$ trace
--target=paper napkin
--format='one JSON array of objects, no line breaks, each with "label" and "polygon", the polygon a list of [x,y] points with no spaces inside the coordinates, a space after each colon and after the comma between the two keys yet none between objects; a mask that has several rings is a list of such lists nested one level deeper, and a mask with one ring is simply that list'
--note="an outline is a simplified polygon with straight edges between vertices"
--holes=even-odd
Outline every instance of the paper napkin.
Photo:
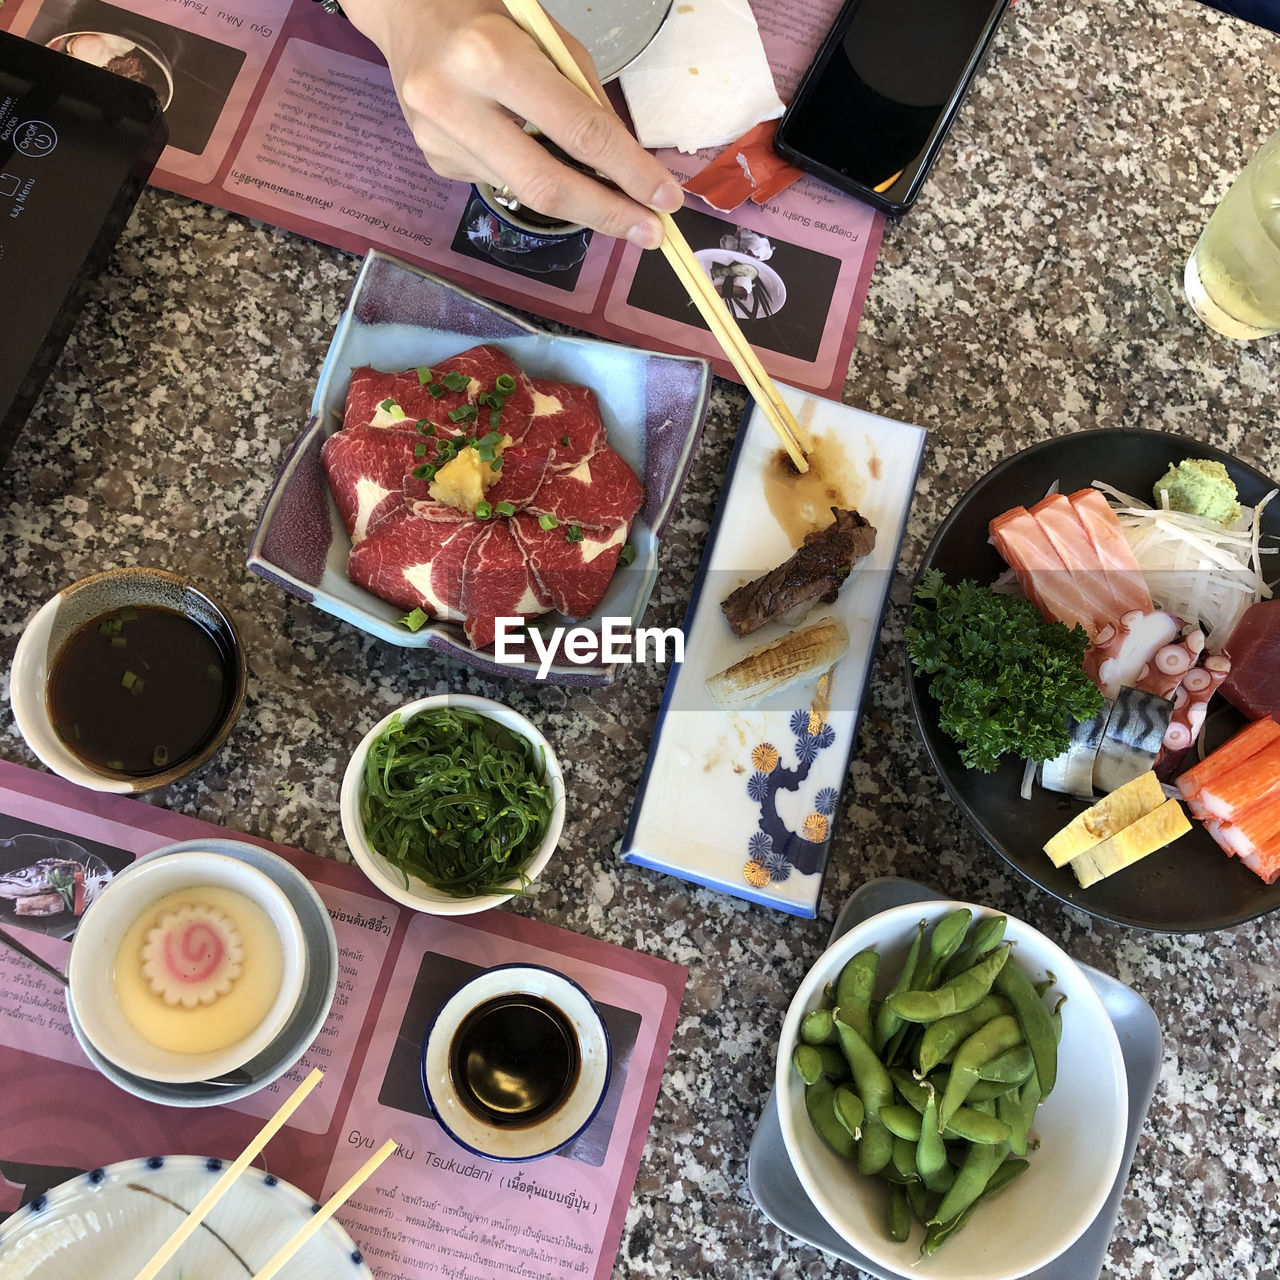
[{"label": "paper napkin", "polygon": [[759,32],[747,0],[693,0],[675,4],[663,27],[645,51],[619,77],[640,143],[648,148],[674,147],[690,153],[709,146],[722,146],[740,137],[756,123],[780,116],[785,108],[776,91]]}]

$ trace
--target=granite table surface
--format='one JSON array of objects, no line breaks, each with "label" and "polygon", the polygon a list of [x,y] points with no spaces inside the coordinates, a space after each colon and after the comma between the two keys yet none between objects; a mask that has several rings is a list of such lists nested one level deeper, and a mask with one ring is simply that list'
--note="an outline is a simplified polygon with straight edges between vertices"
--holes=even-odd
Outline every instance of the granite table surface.
[{"label": "granite table surface", "polygon": [[[1274,36],[1187,0],[1017,0],[916,210],[885,234],[844,395],[850,404],[927,427],[930,440],[843,802],[819,919],[807,922],[619,862],[617,849],[648,747],[665,674],[656,668],[628,668],[608,691],[581,691],[471,678],[427,653],[381,644],[249,575],[244,564],[249,537],[278,464],[302,424],[324,353],[359,265],[359,258],[175,196],[146,192],[0,480],[0,653],[6,678],[23,619],[62,585],[101,568],[132,563],[166,566],[200,579],[237,615],[246,639],[251,675],[247,708],[227,747],[204,774],[151,797],[153,803],[336,858],[347,856],[338,821],[338,788],[348,753],[371,723],[412,696],[459,688],[502,698],[539,723],[569,765],[569,811],[563,842],[536,897],[510,909],[688,965],[688,986],[617,1259],[615,1275],[783,1277],[858,1274],[852,1267],[794,1241],[763,1218],[746,1187],[748,1145],[771,1086],[775,1040],[784,1010],[850,892],[870,877],[902,875],[1026,918],[1077,957],[1133,986],[1152,1006],[1165,1032],[1163,1065],[1104,1273],[1127,1280],[1177,1276],[1275,1280],[1280,1270],[1279,925],[1274,915],[1216,933],[1168,936],[1106,925],[1039,892],[992,853],[953,807],[925,756],[907,706],[900,644],[911,578],[930,535],[962,491],[1008,453],[1045,437],[1102,426],[1153,427],[1212,442],[1280,476],[1280,339],[1239,346],[1207,333],[1181,297],[1181,267],[1208,213],[1259,141],[1280,124],[1280,46]],[[680,624],[744,400],[740,388],[718,382],[705,437],[667,539],[648,623]],[[0,756],[35,765],[4,704]]]}]

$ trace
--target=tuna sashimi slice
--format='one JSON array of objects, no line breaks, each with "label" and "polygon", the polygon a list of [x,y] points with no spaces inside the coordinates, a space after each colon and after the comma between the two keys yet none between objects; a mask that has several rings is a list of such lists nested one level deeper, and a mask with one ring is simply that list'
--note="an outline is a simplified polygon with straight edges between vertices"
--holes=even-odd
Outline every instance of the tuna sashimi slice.
[{"label": "tuna sashimi slice", "polygon": [[1280,714],[1280,599],[1256,602],[1248,608],[1232,632],[1226,646],[1231,655],[1232,669],[1222,687],[1222,695],[1251,719]]},{"label": "tuna sashimi slice", "polygon": [[353,548],[348,561],[348,574],[352,581],[382,598],[407,610],[421,608],[432,617],[457,620],[462,617],[462,569],[469,547],[486,528],[481,522],[446,523],[423,519],[404,509],[388,517],[365,539]]},{"label": "tuna sashimi slice", "polygon": [[510,522],[517,540],[527,555],[533,571],[552,608],[570,618],[585,618],[594,613],[607,591],[627,536],[627,527],[621,523],[608,530],[586,531],[580,542],[567,541],[563,526],[544,531],[535,516],[519,515]]},{"label": "tuna sashimi slice", "polygon": [[607,445],[568,471],[547,476],[535,497],[527,506],[529,514],[554,516],[561,525],[575,525],[582,529],[611,529],[620,524],[629,526],[643,502],[644,490],[626,462]]},{"label": "tuna sashimi slice", "polygon": [[465,635],[474,648],[484,648],[493,644],[496,632],[496,619],[504,617],[532,617],[546,611],[549,603],[539,587],[524,552],[513,535],[507,520],[493,520],[469,547],[464,567],[462,600]]},{"label": "tuna sashimi slice", "polygon": [[412,460],[415,436],[413,432],[360,429],[346,429],[336,433],[325,442],[321,456],[340,515],[353,543],[358,543],[388,515],[401,506],[403,499],[403,481],[406,463]]},{"label": "tuna sashimi slice", "polygon": [[1015,507],[990,521],[989,532],[997,550],[1012,567],[1023,591],[1046,618],[1060,620],[1068,626],[1081,625],[1091,638],[1110,620],[1105,615],[1108,605],[1101,606],[1084,592],[1046,537],[1039,524],[1025,507]]},{"label": "tuna sashimi slice", "polygon": [[1108,584],[1119,605],[1121,614],[1133,610],[1152,611],[1153,603],[1145,579],[1114,512],[1103,494],[1090,487],[1068,495],[1068,500],[1088,535],[1100,564],[1107,575]]},{"label": "tuna sashimi slice", "polygon": [[605,432],[595,392],[586,387],[536,378],[532,380],[534,394],[532,419],[522,441],[524,447],[553,455],[552,470],[570,470],[584,459],[592,455],[605,445]]},{"label": "tuna sashimi slice", "polygon": [[[1029,511],[1070,574],[1087,598],[1094,602],[1096,610],[1103,610],[1102,623],[1113,620],[1124,612],[1111,588],[1088,532],[1070,502],[1061,493],[1053,493],[1032,506]],[[1098,620],[1099,614],[1095,610],[1094,619]]]}]

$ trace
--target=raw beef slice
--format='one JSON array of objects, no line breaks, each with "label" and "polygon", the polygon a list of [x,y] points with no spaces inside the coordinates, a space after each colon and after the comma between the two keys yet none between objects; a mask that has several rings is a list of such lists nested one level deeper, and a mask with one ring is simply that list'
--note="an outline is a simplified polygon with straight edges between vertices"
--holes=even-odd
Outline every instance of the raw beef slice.
[{"label": "raw beef slice", "polygon": [[401,504],[406,461],[412,461],[415,437],[411,431],[358,429],[347,428],[327,439],[322,449],[322,459],[339,512],[353,543],[361,542],[381,521]]},{"label": "raw beef slice", "polygon": [[569,470],[605,445],[605,432],[595,392],[583,386],[535,378],[532,382],[533,395],[533,417],[521,443],[525,448],[552,455],[552,470]]},{"label": "raw beef slice", "polygon": [[606,592],[614,573],[619,554],[627,539],[627,525],[619,524],[607,530],[585,532],[581,542],[568,542],[563,526],[550,530],[543,530],[534,515],[518,515],[510,521],[517,540],[527,556],[538,584],[554,609],[570,618],[585,618],[595,612]]},{"label": "raw beef slice", "polygon": [[464,632],[474,648],[484,648],[493,644],[496,632],[495,622],[498,617],[531,617],[547,611],[548,603],[532,575],[525,555],[512,533],[509,520],[496,520],[491,522],[469,548],[464,567],[462,605],[465,616]]},{"label": "raw beef slice", "polygon": [[406,424],[411,428],[422,418],[435,425],[437,436],[468,433],[482,435],[488,431],[489,409],[481,404],[475,418],[455,424],[449,417],[450,412],[474,403],[479,394],[492,392],[498,375],[507,374],[515,380],[516,390],[505,399],[498,427],[516,442],[525,434],[532,414],[533,396],[529,378],[498,348],[481,345],[432,367],[432,380],[437,382],[452,371],[472,379],[467,390],[434,397],[415,369],[386,374],[363,366],[352,371],[344,413],[344,428],[367,427],[376,420],[382,402],[390,400],[404,411]]},{"label": "raw beef slice", "polygon": [[606,446],[568,471],[548,476],[526,509],[533,515],[547,514],[554,516],[562,525],[573,524],[585,529],[611,529],[620,524],[628,527],[643,503],[644,488],[623,459]]},{"label": "raw beef slice", "polygon": [[426,520],[402,509],[385,519],[372,534],[353,548],[348,561],[348,575],[353,582],[376,595],[407,610],[422,608],[429,616],[456,620],[462,617],[462,570],[469,547],[485,530],[483,522],[449,523]]}]

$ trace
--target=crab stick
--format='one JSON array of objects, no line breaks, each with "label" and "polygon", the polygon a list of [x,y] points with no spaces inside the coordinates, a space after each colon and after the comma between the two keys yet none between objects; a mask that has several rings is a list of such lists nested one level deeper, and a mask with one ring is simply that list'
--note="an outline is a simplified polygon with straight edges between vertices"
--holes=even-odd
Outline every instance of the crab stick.
[{"label": "crab stick", "polygon": [[1176,779],[1179,792],[1190,801],[1207,785],[1214,782],[1227,773],[1246,763],[1249,759],[1280,740],[1280,725],[1271,716],[1251,723],[1204,759]]}]

